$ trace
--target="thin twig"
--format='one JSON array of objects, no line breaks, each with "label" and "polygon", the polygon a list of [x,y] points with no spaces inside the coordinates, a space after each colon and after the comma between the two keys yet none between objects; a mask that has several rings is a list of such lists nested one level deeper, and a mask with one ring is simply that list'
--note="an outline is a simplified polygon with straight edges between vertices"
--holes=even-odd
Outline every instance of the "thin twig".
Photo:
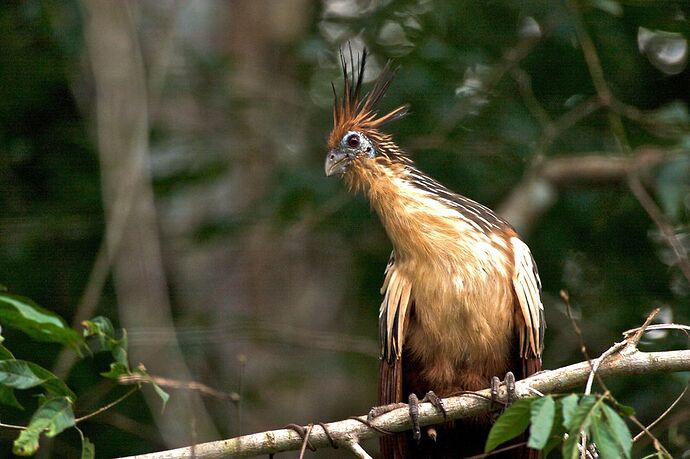
[{"label": "thin twig", "polygon": [[633,439],[633,443],[640,439],[645,433],[647,431],[649,431],[665,417],[669,414],[672,410],[680,401],[685,395],[690,387],[690,382],[689,380],[682,392],[660,416],[646,427],[647,428],[636,435]]},{"label": "thin twig", "polygon": [[26,430],[26,426],[13,425],[13,424],[0,423],[0,427],[8,428],[13,429],[22,430]]},{"label": "thin twig", "polygon": [[139,387],[134,387],[126,393],[114,401],[100,408],[93,412],[83,416],[75,419],[75,423],[79,423],[91,418],[113,407],[123,401],[131,395],[139,390]]},{"label": "thin twig", "polygon": [[313,425],[314,424],[310,423],[307,428],[304,437],[302,446],[300,452],[299,459],[303,459],[306,451],[307,446],[309,443],[309,438],[313,429]]},{"label": "thin twig", "polygon": [[659,440],[633,415],[627,417],[642,430],[652,441],[656,450],[665,453],[668,457],[672,457],[672,456]]},{"label": "thin twig", "polygon": [[564,301],[566,308],[567,315],[571,323],[571,325],[577,336],[579,340],[580,348],[581,352],[590,364],[590,368],[592,366],[591,359],[588,353],[583,336],[582,332],[573,316],[571,307],[569,293],[565,290],[560,290],[560,298]]},{"label": "thin twig", "polygon": [[[690,338],[690,326],[679,324],[672,323],[670,324],[656,324],[648,326],[645,331],[664,330],[680,330],[684,332]],[[622,333],[625,336],[632,334],[637,332],[641,327],[636,328],[627,330]]]},{"label": "thin twig", "polygon": [[668,244],[674,252],[677,260],[677,264],[685,278],[690,282],[690,260],[688,260],[688,254],[683,244],[679,241],[671,224],[642,184],[636,171],[631,171],[628,177],[628,184],[631,191],[646,212],[655,224]]},{"label": "thin twig", "polygon": [[234,392],[229,393],[223,392],[199,382],[193,381],[183,381],[167,378],[155,376],[135,374],[129,374],[127,375],[122,375],[118,377],[118,382],[122,384],[142,383],[154,383],[160,386],[176,389],[190,390],[199,392],[205,395],[224,400],[228,400],[234,403],[238,403],[240,399],[240,395]]},{"label": "thin twig", "polygon": [[592,385],[597,371],[602,362],[608,357],[613,354],[619,351],[628,345],[628,341],[622,341],[616,343],[612,346],[606,351],[593,361],[591,371],[587,381],[585,390],[584,394],[587,395],[591,394]]},{"label": "thin twig", "polygon": [[466,457],[463,459],[480,459],[502,453],[513,449],[522,447],[526,445],[526,442],[520,442],[508,446],[492,450],[488,453],[484,453],[472,456]]},{"label": "thin twig", "polygon": [[627,342],[632,346],[636,348],[640,341],[645,331],[650,325],[653,320],[659,313],[661,309],[656,307],[648,316],[642,326],[638,328],[634,335],[628,338],[627,337]]},{"label": "thin twig", "polygon": [[552,120],[548,112],[541,104],[534,93],[531,81],[531,77],[528,73],[518,66],[517,66],[510,71],[511,75],[516,82],[526,107],[541,127],[543,131],[549,130],[552,124]]},{"label": "thin twig", "polygon": [[[590,394],[592,386],[597,370],[603,361],[610,356],[629,346],[632,349],[636,349],[640,339],[645,330],[660,311],[660,309],[656,307],[648,316],[642,326],[637,329],[637,333],[623,341],[616,343],[612,346],[593,362],[592,369],[586,385],[585,394]],[[605,387],[603,383],[601,387]]]}]

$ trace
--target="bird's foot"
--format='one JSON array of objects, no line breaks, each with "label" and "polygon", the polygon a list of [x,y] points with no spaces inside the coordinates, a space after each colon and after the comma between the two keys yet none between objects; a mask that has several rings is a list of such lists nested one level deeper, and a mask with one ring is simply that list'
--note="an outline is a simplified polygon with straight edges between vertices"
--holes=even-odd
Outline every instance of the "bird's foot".
[{"label": "bird's foot", "polygon": [[[443,402],[433,391],[429,391],[420,402],[416,394],[411,393],[408,399],[408,404],[402,403],[395,403],[374,407],[368,412],[367,420],[370,422],[375,418],[396,409],[404,407],[408,407],[410,416],[413,426],[413,437],[417,443],[421,438],[421,429],[419,423],[419,403],[428,402],[432,404],[437,410],[443,414],[444,420],[447,416],[447,411]],[[430,438],[435,441],[437,436],[436,428],[428,427],[427,433]]]},{"label": "bird's foot", "polygon": [[[515,378],[512,372],[506,373],[503,383],[498,377],[494,376],[491,381],[491,410],[497,413],[502,408],[508,407],[512,404],[516,397]],[[506,401],[502,403],[499,399],[499,389],[501,384],[505,384],[506,388]]]},{"label": "bird's foot", "polygon": [[[408,401],[410,417],[413,425],[413,437],[416,442],[419,443],[421,439],[421,431],[419,423],[419,403],[420,403],[416,394],[412,393],[409,397]],[[437,410],[443,414],[444,419],[447,418],[447,412],[442,400],[432,391],[428,391],[421,402],[430,402]],[[435,427],[429,427],[427,430],[427,435],[434,441],[436,440],[437,434]]]},{"label": "bird's foot", "polygon": [[380,416],[384,414],[399,408],[407,407],[407,404],[403,403],[393,403],[388,405],[376,406],[371,408],[367,416],[367,420],[370,422],[375,418]]}]

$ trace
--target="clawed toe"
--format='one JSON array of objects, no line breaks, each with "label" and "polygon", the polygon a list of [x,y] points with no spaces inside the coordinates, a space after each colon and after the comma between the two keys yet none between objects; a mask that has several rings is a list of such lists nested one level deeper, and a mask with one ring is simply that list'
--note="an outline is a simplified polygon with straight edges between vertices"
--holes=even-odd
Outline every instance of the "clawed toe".
[{"label": "clawed toe", "polygon": [[447,417],[447,411],[442,399],[436,395],[433,391],[428,391],[425,396],[422,400],[422,402],[428,402],[432,404],[437,410],[443,414],[444,419],[448,418]]},{"label": "clawed toe", "polygon": [[380,416],[384,414],[399,408],[405,407],[408,405],[404,403],[393,403],[388,405],[376,406],[371,408],[367,416],[367,420],[370,422],[375,418]]},{"label": "clawed toe", "polygon": [[[502,407],[510,406],[516,398],[516,381],[513,372],[507,372],[504,381],[501,382],[499,378],[495,376],[491,378],[491,409],[496,410]],[[501,384],[505,384],[506,388],[506,402],[504,403],[499,400],[499,389]]]},{"label": "clawed toe", "polygon": [[[419,423],[419,399],[413,392],[409,397],[409,406],[410,416],[413,427],[413,439],[418,443],[421,441],[421,431]],[[429,402],[439,411],[443,414],[444,418],[447,418],[447,412],[442,400],[432,391],[428,391],[421,402]],[[436,441],[437,435],[437,430],[433,427],[429,427],[427,430],[427,435],[434,441]]]},{"label": "clawed toe", "polygon": [[[419,405],[420,401],[415,393],[409,394],[408,404],[400,403],[396,403],[372,407],[367,416],[367,421],[370,422],[377,417],[399,408],[408,406],[410,418],[412,423],[413,438],[418,444],[421,439],[421,429],[419,423]],[[437,396],[433,391],[428,391],[420,402],[430,402],[439,412],[443,414],[444,419],[447,418],[447,411],[442,399]],[[437,432],[435,428],[429,427],[426,432],[429,437],[435,442],[437,437]]]},{"label": "clawed toe", "polygon": [[506,385],[507,397],[507,406],[509,406],[515,401],[516,397],[516,382],[514,374],[511,372],[507,372],[504,381]]}]

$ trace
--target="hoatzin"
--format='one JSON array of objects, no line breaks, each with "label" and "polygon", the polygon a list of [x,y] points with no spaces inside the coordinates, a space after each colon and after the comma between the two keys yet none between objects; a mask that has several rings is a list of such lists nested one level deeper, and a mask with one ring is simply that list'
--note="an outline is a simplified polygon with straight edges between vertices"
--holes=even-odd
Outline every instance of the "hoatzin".
[{"label": "hoatzin", "polygon": [[[507,222],[485,206],[451,191],[417,169],[412,161],[381,128],[385,123],[401,118],[408,111],[404,105],[380,116],[375,108],[391,83],[394,73],[387,64],[368,95],[361,94],[367,51],[355,60],[350,50],[350,78],[345,57],[340,53],[344,79],[344,95],[340,101],[334,88],[334,127],[329,137],[325,174],[342,176],[350,190],[364,192],[377,213],[393,246],[381,291],[384,295],[379,314],[381,357],[379,379],[379,405],[418,401],[414,394],[423,394],[440,409],[439,398],[498,385],[497,375],[506,375],[506,383],[515,376],[523,378],[540,370],[543,336],[545,326],[539,276],[529,248]],[[491,424],[491,415],[435,425],[420,438],[418,424],[414,435],[407,433],[381,438],[383,458],[436,457],[460,458],[481,453]],[[504,453],[505,457],[538,457],[538,453],[523,444]]]}]

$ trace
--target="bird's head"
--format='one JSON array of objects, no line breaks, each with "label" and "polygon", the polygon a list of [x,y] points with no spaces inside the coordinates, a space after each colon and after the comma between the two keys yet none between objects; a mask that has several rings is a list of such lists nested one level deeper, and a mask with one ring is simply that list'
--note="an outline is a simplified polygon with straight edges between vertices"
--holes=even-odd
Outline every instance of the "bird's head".
[{"label": "bird's head", "polygon": [[408,161],[389,136],[378,129],[384,124],[404,116],[407,111],[407,106],[401,106],[386,114],[381,116],[375,111],[375,106],[383,96],[392,81],[394,74],[387,63],[370,92],[362,97],[361,91],[367,55],[366,50],[357,59],[357,64],[350,48],[350,72],[348,72],[348,64],[342,52],[340,54],[344,80],[344,94],[341,100],[333,87],[335,101],[333,106],[334,126],[328,141],[328,151],[325,163],[325,172],[326,176],[337,175],[344,176],[350,183],[357,182],[356,177],[384,162],[398,161],[403,162]]}]

